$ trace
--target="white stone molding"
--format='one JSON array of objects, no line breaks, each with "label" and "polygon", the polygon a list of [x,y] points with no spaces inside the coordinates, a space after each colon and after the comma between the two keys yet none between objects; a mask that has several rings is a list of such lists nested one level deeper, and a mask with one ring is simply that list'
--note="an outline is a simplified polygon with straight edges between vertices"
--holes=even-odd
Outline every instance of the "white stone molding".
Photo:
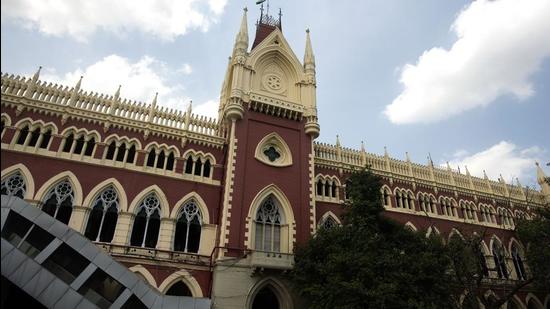
[{"label": "white stone molding", "polygon": [[146,282],[150,285],[157,289],[158,289],[157,286],[155,278],[151,275],[151,274],[144,266],[140,265],[135,265],[131,267],[130,266],[129,270],[135,273],[137,273],[141,275],[147,280]]},{"label": "white stone molding", "polygon": [[172,285],[180,281],[181,281],[188,287],[191,292],[193,297],[199,298],[203,297],[203,293],[201,288],[198,282],[186,269],[181,269],[169,275],[159,286],[158,289],[161,293],[165,294]]},{"label": "white stone molding", "polygon": [[285,221],[281,225],[281,244],[280,249],[282,253],[292,253],[295,239],[295,228],[296,224],[290,202],[282,190],[274,184],[270,184],[259,191],[251,202],[246,220],[245,247],[251,249],[255,249],[254,246],[255,234],[254,223],[256,214],[259,208],[265,199],[271,195],[273,195],[277,201],[282,211],[282,215]]},{"label": "white stone molding", "polygon": [[[276,167],[285,167],[293,165],[292,154],[290,149],[284,140],[280,135],[275,132],[272,132],[264,137],[257,145],[255,151],[255,158],[264,164]],[[272,147],[280,156],[272,161],[270,159],[264,152],[269,150]]]},{"label": "white stone molding", "polygon": [[1,171],[1,179],[3,180],[8,177],[17,172],[20,172],[23,177],[25,181],[25,187],[26,185],[24,199],[28,201],[35,202],[34,198],[35,190],[35,186],[33,177],[28,168],[22,163],[19,163],[8,167]]}]

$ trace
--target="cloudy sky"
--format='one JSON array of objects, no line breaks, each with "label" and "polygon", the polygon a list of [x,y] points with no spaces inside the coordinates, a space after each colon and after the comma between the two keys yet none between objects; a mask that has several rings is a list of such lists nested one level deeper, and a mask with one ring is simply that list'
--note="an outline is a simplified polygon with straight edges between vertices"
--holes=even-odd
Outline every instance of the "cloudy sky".
[{"label": "cloudy sky", "polygon": [[[535,185],[535,160],[545,164],[550,161],[550,0],[443,1],[437,0],[300,1],[271,0],[271,11],[283,10],[283,32],[300,60],[304,56],[305,28],[310,28],[317,65],[317,99],[321,129],[320,141],[334,143],[338,133],[344,146],[357,149],[364,140],[367,151],[382,154],[385,145],[391,156],[403,159],[407,151],[414,162],[426,163],[429,153],[436,164],[446,165],[447,160],[454,169],[467,167],[473,175],[482,175],[484,168],[491,179],[496,179],[501,173],[507,182],[518,176],[523,185]],[[249,7],[250,39],[252,43],[259,10],[253,0],[117,0],[1,0],[1,72],[29,75],[43,65],[42,79],[73,85],[83,75],[82,89],[114,94],[119,84],[124,97],[149,102],[159,92],[159,104],[184,110],[191,99],[195,113],[215,116],[224,72],[240,22],[243,7]]]}]

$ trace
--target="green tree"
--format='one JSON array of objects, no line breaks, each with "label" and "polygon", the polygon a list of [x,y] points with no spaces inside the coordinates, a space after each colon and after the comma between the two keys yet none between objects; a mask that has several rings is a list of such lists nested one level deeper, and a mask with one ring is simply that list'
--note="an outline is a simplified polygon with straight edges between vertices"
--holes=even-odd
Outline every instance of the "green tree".
[{"label": "green tree", "polygon": [[351,176],[347,189],[350,199],[344,206],[343,225],[329,229],[320,229],[315,236],[305,245],[297,249],[295,257],[295,266],[291,276],[297,291],[301,295],[309,302],[311,308],[444,308],[453,302],[450,292],[449,260],[442,242],[436,237],[425,237],[384,216],[380,193],[381,183],[380,178],[365,170]]}]

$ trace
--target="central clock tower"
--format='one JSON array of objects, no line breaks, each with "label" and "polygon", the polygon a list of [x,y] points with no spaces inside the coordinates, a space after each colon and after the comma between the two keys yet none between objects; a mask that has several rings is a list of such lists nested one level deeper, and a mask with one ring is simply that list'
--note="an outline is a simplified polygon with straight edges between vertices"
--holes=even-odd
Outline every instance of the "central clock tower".
[{"label": "central clock tower", "polygon": [[[249,51],[247,13],[245,9],[227,69],[220,96],[219,116],[225,123],[228,150],[224,184],[224,191],[219,239],[214,278],[213,297],[216,304],[218,299],[225,299],[223,308],[239,308],[248,307],[254,293],[248,293],[266,280],[278,286],[279,300],[287,299],[290,303],[294,297],[284,297],[289,293],[283,282],[278,279],[280,272],[292,268],[295,244],[307,242],[315,228],[314,169],[313,140],[319,136],[319,126],[317,121],[315,63],[308,30],[306,34],[305,54],[301,64],[282,33],[281,20],[262,13],[257,23],[255,40]],[[238,288],[242,297],[232,298]],[[228,296],[233,299],[227,303]],[[232,268],[226,267],[231,262]]]}]

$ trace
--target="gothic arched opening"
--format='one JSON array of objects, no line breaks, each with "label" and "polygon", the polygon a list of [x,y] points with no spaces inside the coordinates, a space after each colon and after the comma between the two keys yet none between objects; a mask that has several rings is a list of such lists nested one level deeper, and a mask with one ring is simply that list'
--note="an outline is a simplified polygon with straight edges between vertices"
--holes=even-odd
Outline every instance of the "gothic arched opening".
[{"label": "gothic arched opening", "polygon": [[256,295],[253,302],[252,309],[280,309],[279,301],[278,297],[270,287],[266,286],[259,291]]},{"label": "gothic arched opening", "polygon": [[179,296],[188,296],[192,297],[193,296],[188,286],[182,281],[179,281],[174,284],[167,290],[166,295]]}]

